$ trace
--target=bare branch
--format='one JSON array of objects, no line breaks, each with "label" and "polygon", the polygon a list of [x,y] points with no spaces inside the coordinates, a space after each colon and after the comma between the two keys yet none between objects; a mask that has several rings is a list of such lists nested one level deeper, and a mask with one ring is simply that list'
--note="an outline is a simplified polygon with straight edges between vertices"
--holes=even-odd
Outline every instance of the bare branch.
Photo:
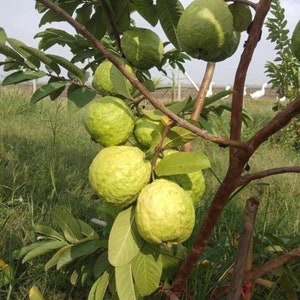
[{"label": "bare branch", "polygon": [[238,249],[236,256],[236,259],[232,275],[230,287],[229,292],[229,296],[228,294],[229,299],[236,300],[240,299],[241,291],[243,284],[243,277],[245,272],[245,268],[250,244],[252,237],[254,229],[255,218],[257,213],[259,203],[257,199],[253,198],[249,198],[246,202],[244,213],[243,229],[240,237]]},{"label": "bare branch", "polygon": [[300,173],[300,166],[292,166],[290,167],[279,167],[262,171],[256,173],[243,175],[241,178],[240,185],[243,185],[250,182],[251,181],[264,178],[270,176],[287,173]]},{"label": "bare branch", "polygon": [[221,146],[244,147],[244,144],[238,141],[231,141],[227,139],[210,134],[206,131],[200,128],[193,125],[187,121],[181,118],[169,110],[164,104],[154,97],[151,93],[135,76],[128,72],[114,55],[108,51],[104,45],[92,34],[82,25],[74,19],[67,13],[53,2],[49,0],[36,0],[43,4],[64,19],[71,25],[83,36],[95,46],[106,58],[110,60],[123,75],[149,100],[154,107],[158,109],[166,115],[180,126],[191,131],[200,137],[204,138]]}]

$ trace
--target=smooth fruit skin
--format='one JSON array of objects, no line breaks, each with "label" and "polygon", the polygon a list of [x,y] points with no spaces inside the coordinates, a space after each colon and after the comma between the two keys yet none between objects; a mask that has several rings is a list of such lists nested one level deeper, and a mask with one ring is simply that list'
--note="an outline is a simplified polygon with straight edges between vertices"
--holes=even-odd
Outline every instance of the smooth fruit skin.
[{"label": "smooth fruit skin", "polygon": [[159,65],[163,57],[163,44],[159,36],[154,32],[149,29],[137,27],[129,30],[125,31],[121,39],[121,47],[126,58],[132,65],[138,69],[143,70],[147,70],[155,66]]},{"label": "smooth fruit skin", "polygon": [[133,134],[139,145],[140,146],[144,149],[148,149],[151,147],[153,139],[153,134],[156,130],[159,134],[162,130],[162,126],[159,121],[156,121],[152,120],[145,116],[141,116],[143,117],[138,118],[135,122],[133,133]]},{"label": "smooth fruit skin", "polygon": [[143,187],[149,182],[151,173],[151,163],[145,159],[145,155],[139,148],[131,146],[113,146],[102,149],[93,160],[89,168],[89,182],[94,191],[108,203],[124,207],[127,206],[136,200],[137,196]]},{"label": "smooth fruit skin", "polygon": [[[103,96],[112,95],[117,97],[118,93],[114,87],[112,82],[111,75],[112,68],[117,68],[107,59],[104,60],[104,61],[99,64],[94,74],[94,76],[92,82],[93,87]],[[134,75],[134,71],[132,67],[123,60],[124,59],[119,58],[120,62],[122,62],[125,67],[125,69],[133,75]],[[134,88],[131,84],[126,78],[126,85],[130,93],[133,92]],[[117,72],[119,72],[118,69]]]},{"label": "smooth fruit skin", "polygon": [[233,29],[233,18],[231,13],[228,8],[228,5],[222,0],[194,0],[183,12],[178,22],[177,29],[179,44],[183,51],[195,58],[204,60],[214,62],[219,55],[223,52],[231,41]]},{"label": "smooth fruit skin", "polygon": [[291,41],[292,49],[294,55],[299,61],[300,59],[300,21],[298,21],[292,35]]},{"label": "smooth fruit skin", "polygon": [[124,102],[123,100],[112,96],[108,96],[101,98],[94,101],[89,104],[84,111],[82,118],[84,126],[87,131],[91,136],[94,141],[105,147],[123,144],[128,140],[133,131],[134,125],[134,118],[132,112]]},{"label": "smooth fruit skin", "polygon": [[145,186],[140,193],[138,197],[135,213],[135,220],[139,234],[147,241],[154,244],[167,243],[182,243],[190,237],[195,224],[195,211],[193,203],[189,196],[180,186],[173,182],[163,179],[157,179]]}]

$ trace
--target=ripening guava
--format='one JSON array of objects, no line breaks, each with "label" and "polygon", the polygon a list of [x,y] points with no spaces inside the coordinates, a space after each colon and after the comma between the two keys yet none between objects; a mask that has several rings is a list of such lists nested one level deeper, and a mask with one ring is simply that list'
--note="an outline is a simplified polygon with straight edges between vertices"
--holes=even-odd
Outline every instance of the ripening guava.
[{"label": "ripening guava", "polygon": [[105,147],[123,144],[128,140],[133,131],[134,125],[134,118],[131,111],[122,99],[111,96],[105,96],[90,103],[85,109],[82,116],[83,123],[87,131],[91,136],[94,141]]},{"label": "ripening guava", "polygon": [[151,147],[155,132],[156,131],[158,135],[162,130],[162,126],[160,122],[155,120],[153,120],[145,116],[141,116],[143,117],[138,118],[135,122],[133,133],[133,134],[139,145],[140,146],[145,149],[149,149]]},{"label": "ripening guava", "polygon": [[159,65],[162,59],[163,55],[163,44],[160,38],[156,33],[149,29],[136,27],[128,30],[124,32],[121,41],[121,47],[126,58],[135,68],[142,70],[147,70],[155,66]]},{"label": "ripening guava", "polygon": [[291,41],[292,49],[294,55],[299,61],[300,59],[300,21],[298,21],[292,35]]},{"label": "ripening guava", "polygon": [[139,234],[147,241],[154,244],[165,243],[182,243],[190,237],[195,224],[195,211],[192,199],[190,197],[178,184],[164,179],[157,179],[145,186],[141,191],[138,197],[135,212],[135,220]]},{"label": "ripening guava", "polygon": [[[112,79],[113,72],[120,72],[112,63],[112,62],[107,59],[104,60],[104,61],[99,64],[94,74],[94,76],[92,82],[93,87],[103,96],[111,95],[112,96],[116,96],[119,94],[118,93],[113,84]],[[122,62],[124,66],[127,71],[134,75],[134,71],[132,67],[123,59],[119,58],[120,62]],[[126,81],[126,86],[130,94],[134,91],[134,87],[132,85],[129,81],[129,80],[124,77],[125,83]]]},{"label": "ripening guava", "polygon": [[92,188],[101,198],[108,203],[124,207],[135,201],[140,191],[149,181],[151,174],[151,165],[150,161],[146,160],[145,155],[138,147],[121,145],[104,148],[96,155],[89,168],[89,181]]},{"label": "ripening guava", "polygon": [[213,62],[217,59],[231,42],[233,29],[233,18],[227,4],[222,0],[194,0],[183,12],[179,19],[177,27],[177,33],[179,44],[182,50],[194,58],[200,59]]}]

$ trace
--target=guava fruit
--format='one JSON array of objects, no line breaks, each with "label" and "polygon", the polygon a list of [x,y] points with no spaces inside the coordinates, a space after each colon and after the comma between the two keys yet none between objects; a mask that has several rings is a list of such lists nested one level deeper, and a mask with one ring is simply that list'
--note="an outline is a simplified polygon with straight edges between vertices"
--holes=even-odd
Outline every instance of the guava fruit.
[{"label": "guava fruit", "polygon": [[[115,88],[112,81],[112,72],[120,72],[112,63],[112,62],[107,59],[104,60],[104,61],[100,63],[96,69],[92,82],[93,87],[103,96],[111,95],[112,96],[117,96],[118,92]],[[123,59],[119,58],[120,62],[124,65],[125,69],[133,75],[134,75],[134,71],[132,67]],[[134,88],[127,78],[126,80],[125,76],[124,75],[120,75],[123,76],[125,81],[126,86],[130,94],[134,91]]]},{"label": "guava fruit", "polygon": [[135,212],[135,220],[137,227],[137,229],[142,238],[151,243],[157,244],[164,243],[182,243],[190,237],[195,224],[195,211],[192,199],[190,197],[178,184],[164,179],[157,179],[145,186],[141,191],[138,197]]},{"label": "guava fruit", "polygon": [[291,42],[292,50],[295,57],[299,60],[300,60],[300,21],[298,21],[292,35]]},{"label": "guava fruit", "polygon": [[151,173],[151,165],[150,161],[146,160],[145,155],[138,147],[121,145],[104,148],[96,155],[89,168],[89,181],[91,186],[98,196],[108,203],[123,207],[127,206],[136,200],[137,196],[141,190],[149,181]]},{"label": "guava fruit", "polygon": [[147,70],[155,66],[159,65],[162,59],[163,55],[163,44],[160,38],[156,33],[149,29],[136,27],[128,30],[124,32],[121,41],[121,47],[126,58],[135,68],[142,70]]},{"label": "guava fruit", "polygon": [[227,4],[222,0],[194,0],[183,12],[179,19],[177,26],[177,34],[180,48],[192,57],[195,58],[213,62],[217,59],[231,42],[233,29],[233,18]]},{"label": "guava fruit", "polygon": [[105,96],[94,101],[87,105],[83,113],[82,118],[84,126],[87,131],[91,136],[94,141],[105,147],[123,144],[128,140],[133,131],[134,125],[134,118],[131,111],[122,99],[111,96]]},{"label": "guava fruit", "polygon": [[154,132],[156,131],[159,135],[162,129],[162,126],[160,122],[151,119],[146,116],[141,116],[143,117],[138,118],[135,122],[133,133],[134,136],[139,145],[140,146],[145,149],[149,149],[151,147],[154,136]]},{"label": "guava fruit", "polygon": [[[197,206],[201,201],[206,189],[206,185],[202,170],[185,174],[178,174],[166,176],[163,178],[172,181],[176,183],[186,191],[190,196],[193,201],[194,205]],[[163,156],[167,155],[178,152],[178,151],[172,149],[168,149],[163,151]]]},{"label": "guava fruit", "polygon": [[252,16],[251,11],[248,5],[241,3],[233,3],[228,6],[228,7],[231,12],[233,16],[233,26],[235,31],[239,32],[246,31],[250,25],[252,21]]},{"label": "guava fruit", "polygon": [[224,60],[230,57],[235,53],[238,48],[240,42],[241,34],[240,32],[234,31],[233,30],[232,37],[231,41],[226,48],[225,46],[221,54],[215,58],[215,62],[223,61]]}]

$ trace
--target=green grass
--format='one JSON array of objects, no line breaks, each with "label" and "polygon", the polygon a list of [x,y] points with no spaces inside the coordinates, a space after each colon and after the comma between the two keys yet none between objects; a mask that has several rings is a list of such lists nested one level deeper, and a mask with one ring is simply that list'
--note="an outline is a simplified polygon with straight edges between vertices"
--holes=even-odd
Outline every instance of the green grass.
[{"label": "green grass", "polygon": [[[10,285],[0,286],[0,299],[25,299],[29,288],[34,284],[39,286],[48,299],[86,299],[87,290],[72,287],[62,272],[52,271],[47,273],[43,272],[43,259],[38,259],[31,263],[22,264],[12,259],[11,252],[34,241],[32,226],[39,223],[51,224],[51,210],[56,207],[62,207],[72,212],[74,216],[88,222],[90,218],[98,216],[97,204],[88,183],[88,167],[99,148],[96,144],[92,142],[81,124],[80,112],[68,111],[67,101],[63,99],[55,102],[44,100],[33,106],[29,104],[29,96],[21,90],[14,88],[0,88],[0,251],[0,258],[12,267],[14,271]],[[256,223],[254,246],[254,264],[260,264],[271,256],[265,249],[269,245],[280,245],[288,249],[292,248],[291,243],[295,240],[294,247],[300,244],[299,234],[300,230],[300,174],[283,174],[252,182],[233,198],[226,208],[218,225],[215,229],[211,240],[201,262],[189,282],[189,287],[193,294],[193,299],[207,299],[209,294],[215,287],[226,283],[229,278],[227,271],[233,262],[237,239],[241,229],[245,200],[251,196],[257,196],[260,202]],[[211,143],[197,139],[196,148],[204,151],[210,157],[213,172],[205,170],[207,188],[203,203],[197,212],[197,227],[199,227],[219,183],[225,174],[228,163],[228,150]],[[249,162],[250,172],[254,172],[280,166],[300,165],[300,154],[270,139],[255,154]],[[275,114],[272,110],[273,100],[265,99],[263,104],[259,101],[246,101],[245,108],[253,119],[249,127],[243,127],[243,138],[247,139],[261,126],[265,124]],[[254,299],[286,299],[284,277],[272,274],[267,278],[277,283],[273,290],[257,287]],[[300,292],[299,276],[300,272],[299,264],[291,263],[284,269],[285,275],[295,291]],[[217,132],[228,137],[229,127],[229,114],[225,114],[221,119],[213,118]]]}]

